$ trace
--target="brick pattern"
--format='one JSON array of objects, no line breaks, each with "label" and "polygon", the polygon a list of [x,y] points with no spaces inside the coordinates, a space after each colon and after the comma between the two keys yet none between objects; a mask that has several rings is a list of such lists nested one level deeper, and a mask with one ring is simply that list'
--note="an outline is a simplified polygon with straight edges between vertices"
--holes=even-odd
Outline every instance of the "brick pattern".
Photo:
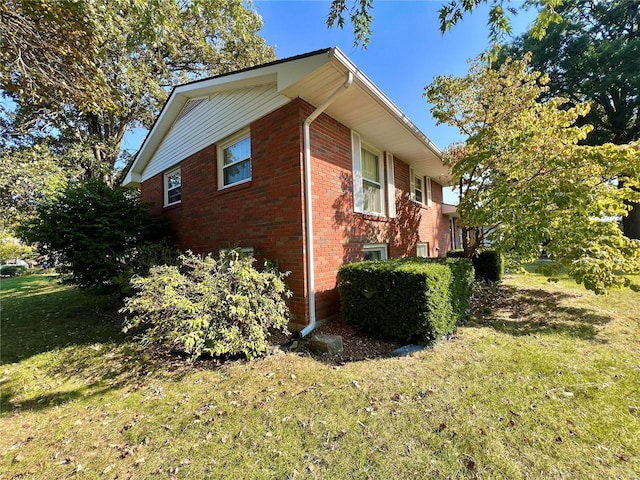
[{"label": "brick pattern", "polygon": [[[214,252],[234,246],[253,247],[259,262],[264,258],[278,261],[281,270],[291,272],[287,282],[294,294],[289,304],[297,324],[303,325],[308,322],[308,308],[306,294],[306,262],[304,241],[305,221],[304,205],[302,123],[315,108],[299,98],[251,124],[252,181],[222,190],[217,190],[217,146],[213,144],[182,161],[182,202],[174,206],[163,208],[163,173],[143,182],[141,187],[143,200],[154,204],[153,213],[166,215],[173,225],[179,249],[201,253]],[[353,213],[351,133],[348,128],[323,113],[311,126],[312,182],[316,297],[317,319],[327,318],[339,312],[339,298],[336,286],[336,273],[342,264],[363,260],[365,243],[386,243],[390,257],[415,255],[418,241],[430,242],[432,256],[444,255],[450,245],[448,217],[441,213],[442,187],[432,180],[433,207],[419,206],[409,199],[409,166],[399,158],[394,159],[397,212],[396,219]]]}]

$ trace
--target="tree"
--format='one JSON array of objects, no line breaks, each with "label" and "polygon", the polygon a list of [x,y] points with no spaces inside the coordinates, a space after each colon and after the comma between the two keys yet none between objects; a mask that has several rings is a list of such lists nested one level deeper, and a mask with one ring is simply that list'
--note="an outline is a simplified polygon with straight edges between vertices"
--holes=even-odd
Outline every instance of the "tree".
[{"label": "tree", "polygon": [[[518,37],[507,50],[510,55],[518,57],[532,51],[531,65],[533,69],[549,73],[550,80],[543,98],[561,96],[568,98],[573,103],[590,102],[591,110],[580,122],[595,126],[584,142],[591,145],[600,145],[605,143],[624,144],[640,139],[640,0],[613,0],[603,1],[567,0],[556,9],[562,17],[562,22],[550,26],[545,37],[537,40],[528,34]],[[624,218],[624,233],[632,238],[640,239],[640,205],[636,204],[630,214]]]},{"label": "tree", "polygon": [[[440,31],[444,33],[449,30],[468,14],[470,14],[481,5],[486,4],[490,5],[488,22],[489,30],[489,37],[494,46],[500,45],[511,32],[510,15],[517,15],[519,9],[525,8],[538,8],[539,12],[531,31],[536,38],[542,38],[550,25],[562,19],[555,9],[563,2],[559,0],[529,0],[525,2],[508,0],[452,0],[443,4],[439,11]],[[374,0],[351,0],[351,5],[347,5],[347,0],[332,0],[327,20],[327,26],[331,28],[336,26],[342,29],[345,23],[345,16],[348,11],[349,19],[353,27],[354,37],[354,46],[360,46],[366,48],[372,33],[371,25],[373,21],[372,13],[374,6]]]},{"label": "tree", "polygon": [[0,89],[17,106],[6,122],[10,136],[3,141],[29,147],[42,136],[54,137],[63,149],[72,148],[82,152],[85,177],[100,177],[112,174],[120,153],[121,142],[128,129],[138,126],[149,128],[173,85],[262,63],[274,59],[274,52],[257,33],[263,24],[258,14],[244,6],[242,0],[149,0],[142,2],[135,0],[62,1],[54,0],[0,0]]},{"label": "tree", "polygon": [[[47,197],[37,204],[35,217],[17,228],[19,236],[30,243],[38,243],[40,252],[58,260],[57,270],[68,276],[69,280],[80,287],[104,289],[108,290],[126,288],[129,280],[133,274],[146,274],[150,266],[155,263],[154,257],[167,251],[162,245],[169,246],[169,230],[165,223],[151,216],[147,206],[140,203],[139,193],[119,187],[112,188],[99,179],[90,179],[84,182],[68,186],[58,198]],[[159,263],[165,263],[166,258],[158,258]]]},{"label": "tree", "polygon": [[[437,77],[426,90],[426,96],[433,105],[432,112],[437,121],[457,127],[467,140],[449,148],[444,158],[452,165],[453,177],[459,189],[461,222],[465,229],[485,227],[482,231],[498,250],[512,258],[527,262],[538,257],[543,242],[549,255],[567,267],[569,275],[590,289],[600,293],[626,281],[614,273],[640,272],[640,243],[624,237],[614,220],[629,213],[625,200],[639,201],[640,195],[632,188],[640,186],[640,144],[591,146],[581,145],[593,127],[575,124],[590,111],[587,103],[569,105],[566,99],[553,98],[541,103],[540,98],[547,88],[548,76],[528,69],[528,56],[523,60],[507,59],[497,70],[476,61],[466,77]],[[466,240],[464,247],[467,256],[472,256],[480,244]],[[627,171],[622,188],[615,185],[620,171]]]}]

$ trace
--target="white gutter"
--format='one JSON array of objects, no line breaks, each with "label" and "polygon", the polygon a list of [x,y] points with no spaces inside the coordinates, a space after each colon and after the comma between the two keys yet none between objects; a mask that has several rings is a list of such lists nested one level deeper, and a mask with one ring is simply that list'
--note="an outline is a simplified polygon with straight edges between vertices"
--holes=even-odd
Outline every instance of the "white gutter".
[{"label": "white gutter", "polygon": [[350,87],[353,81],[353,74],[348,71],[345,83],[339,87],[305,120],[303,125],[304,145],[304,168],[306,227],[306,246],[307,268],[307,284],[309,303],[309,307],[310,323],[299,333],[303,338],[315,329],[316,323],[315,298],[315,279],[314,256],[313,226],[312,215],[311,166],[310,129],[311,123],[334,101],[336,97]]}]

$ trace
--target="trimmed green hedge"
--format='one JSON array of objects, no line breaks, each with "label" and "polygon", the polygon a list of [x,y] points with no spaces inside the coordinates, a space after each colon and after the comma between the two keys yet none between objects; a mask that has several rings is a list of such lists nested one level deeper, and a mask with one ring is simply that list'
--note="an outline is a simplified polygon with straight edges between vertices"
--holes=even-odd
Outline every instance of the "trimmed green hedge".
[{"label": "trimmed green hedge", "polygon": [[[495,250],[491,249],[483,249],[476,253],[472,258],[473,263],[475,270],[476,279],[494,282],[501,281],[504,276],[505,270],[504,261],[504,257]],[[461,248],[447,252],[447,258],[464,258],[464,252]]]},{"label": "trimmed green hedge", "polygon": [[11,277],[18,277],[26,274],[28,270],[26,267],[19,265],[0,265],[0,275]]},{"label": "trimmed green hedge", "polygon": [[470,261],[463,259],[438,259],[407,258],[382,261],[362,262],[342,266],[338,275],[338,286],[340,291],[342,316],[347,323],[357,326],[375,336],[406,341],[432,342],[453,331],[457,322],[465,316],[471,294],[471,285],[473,281],[473,268]]},{"label": "trimmed green hedge", "polygon": [[486,249],[479,252],[474,256],[473,261],[476,272],[476,277],[479,279],[494,282],[501,281],[505,273],[504,260],[502,255],[496,251],[491,249]]}]

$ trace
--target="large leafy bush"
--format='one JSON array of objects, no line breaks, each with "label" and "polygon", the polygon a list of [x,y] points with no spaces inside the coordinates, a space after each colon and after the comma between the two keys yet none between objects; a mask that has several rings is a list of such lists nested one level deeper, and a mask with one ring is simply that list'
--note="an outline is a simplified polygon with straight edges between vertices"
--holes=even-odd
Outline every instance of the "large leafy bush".
[{"label": "large leafy bush", "polygon": [[262,272],[253,267],[254,258],[243,256],[237,249],[221,253],[219,260],[210,255],[202,258],[188,252],[179,258],[179,266],[157,266],[152,268],[148,277],[134,277],[131,282],[137,290],[137,294],[125,300],[125,306],[121,311],[128,314],[125,324],[125,331],[142,328],[141,339],[144,345],[155,344],[186,353],[193,358],[206,354],[215,356],[226,355],[240,355],[251,358],[267,353],[269,329],[286,330],[289,318],[289,312],[285,299],[292,295],[283,281],[286,275],[266,265]]},{"label": "large leafy bush", "polygon": [[56,269],[78,286],[106,289],[120,289],[128,286],[128,279],[135,274],[145,274],[151,264],[165,260],[170,249],[169,230],[165,223],[151,215],[147,206],[141,203],[137,192],[120,188],[112,188],[100,180],[92,179],[66,188],[59,198],[51,198],[36,206],[36,218],[19,229],[20,235],[30,242],[39,244],[38,250],[57,260]]}]

